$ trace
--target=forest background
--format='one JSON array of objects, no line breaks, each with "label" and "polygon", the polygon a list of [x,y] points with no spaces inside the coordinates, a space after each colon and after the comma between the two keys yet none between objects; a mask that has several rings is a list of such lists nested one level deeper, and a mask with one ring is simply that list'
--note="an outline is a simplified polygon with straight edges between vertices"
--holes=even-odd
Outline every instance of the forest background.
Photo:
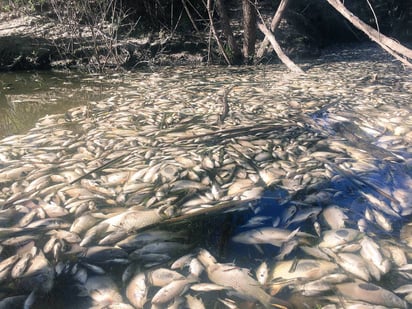
[{"label": "forest background", "polygon": [[[368,34],[360,30],[338,12],[331,4],[342,5],[362,22],[376,30],[378,38],[384,35],[408,47],[412,41],[412,1],[394,0],[294,0],[136,0],[0,0],[0,70],[67,68],[74,67],[90,71],[120,70],[150,65],[203,64],[249,64],[270,63],[283,60],[281,52],[295,61],[318,56],[325,47],[362,43],[369,41]],[[266,43],[265,35],[274,34],[273,39]],[[279,49],[274,54],[273,49],[278,42]],[[408,59],[408,55],[400,53],[400,57]]]}]

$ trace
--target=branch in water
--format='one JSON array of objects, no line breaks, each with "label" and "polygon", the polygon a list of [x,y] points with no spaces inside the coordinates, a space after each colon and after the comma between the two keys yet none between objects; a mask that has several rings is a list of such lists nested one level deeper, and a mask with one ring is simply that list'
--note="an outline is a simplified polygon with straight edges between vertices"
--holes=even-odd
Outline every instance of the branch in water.
[{"label": "branch in water", "polygon": [[292,72],[294,72],[302,74],[305,72],[293,62],[282,50],[280,46],[277,42],[272,32],[267,28],[265,24],[259,22],[258,26],[259,28],[262,32],[269,40],[273,48],[280,59]]}]

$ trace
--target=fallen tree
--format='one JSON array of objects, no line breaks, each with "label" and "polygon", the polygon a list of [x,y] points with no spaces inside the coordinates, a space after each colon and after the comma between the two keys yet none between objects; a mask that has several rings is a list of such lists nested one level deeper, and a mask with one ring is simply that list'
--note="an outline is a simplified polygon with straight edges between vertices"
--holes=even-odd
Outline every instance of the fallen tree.
[{"label": "fallen tree", "polygon": [[361,20],[346,8],[343,3],[338,0],[326,0],[331,6],[343,16],[353,25],[360,30],[365,33],[368,37],[379,45],[389,53],[404,64],[412,68],[412,63],[408,60],[412,60],[412,50],[407,48],[401,44],[390,38],[384,35],[367,24]]}]

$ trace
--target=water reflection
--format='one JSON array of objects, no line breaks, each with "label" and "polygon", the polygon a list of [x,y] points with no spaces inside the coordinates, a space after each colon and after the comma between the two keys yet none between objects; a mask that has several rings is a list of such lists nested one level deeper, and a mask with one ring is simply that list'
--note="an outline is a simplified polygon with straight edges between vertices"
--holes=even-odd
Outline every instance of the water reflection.
[{"label": "water reflection", "polygon": [[24,132],[33,127],[37,120],[43,116],[49,114],[63,113],[71,107],[88,104],[88,102],[100,100],[110,95],[110,92],[116,84],[110,81],[106,82],[97,76],[80,75],[72,73],[44,72],[33,73],[0,73],[0,137]]}]

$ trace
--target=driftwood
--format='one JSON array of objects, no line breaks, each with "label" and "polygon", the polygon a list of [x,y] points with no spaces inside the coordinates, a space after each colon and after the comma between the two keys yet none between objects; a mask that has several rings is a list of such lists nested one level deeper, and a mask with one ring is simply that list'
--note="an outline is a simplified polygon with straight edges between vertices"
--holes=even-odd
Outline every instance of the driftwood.
[{"label": "driftwood", "polygon": [[[281,1],[275,14],[271,22],[270,28],[271,32],[274,32],[275,30],[279,25],[282,18],[283,14],[286,9],[289,2],[289,0],[281,0]],[[263,57],[263,55],[266,49],[269,44],[269,40],[268,37],[265,37],[260,46],[258,51],[256,55],[258,59]]]},{"label": "driftwood", "polygon": [[357,28],[365,33],[368,37],[379,45],[389,53],[397,59],[407,66],[412,67],[412,63],[407,60],[412,58],[412,50],[407,48],[401,44],[390,38],[384,35],[370,26],[365,23],[356,16],[345,7],[343,3],[338,0],[326,0],[330,5],[342,15]]},{"label": "driftwood", "polygon": [[258,26],[259,28],[269,40],[273,48],[281,61],[293,72],[300,73],[304,73],[302,69],[295,64],[283,51],[280,46],[277,42],[275,37],[272,32],[268,29],[264,23],[259,23]]}]

